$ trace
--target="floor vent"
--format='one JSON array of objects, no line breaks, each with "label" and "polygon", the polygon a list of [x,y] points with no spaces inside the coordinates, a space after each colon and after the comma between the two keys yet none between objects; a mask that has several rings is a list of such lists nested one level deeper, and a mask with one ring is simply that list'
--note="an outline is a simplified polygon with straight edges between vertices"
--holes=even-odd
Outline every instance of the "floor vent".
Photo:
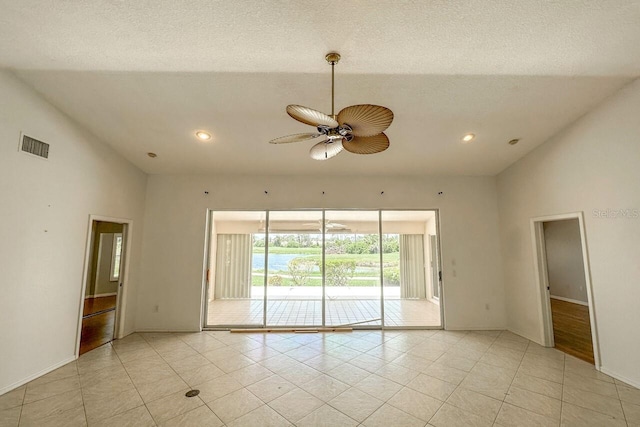
[{"label": "floor vent", "polygon": [[43,158],[48,159],[49,155],[49,144],[36,139],[30,137],[26,135],[22,135],[21,147],[21,151]]}]

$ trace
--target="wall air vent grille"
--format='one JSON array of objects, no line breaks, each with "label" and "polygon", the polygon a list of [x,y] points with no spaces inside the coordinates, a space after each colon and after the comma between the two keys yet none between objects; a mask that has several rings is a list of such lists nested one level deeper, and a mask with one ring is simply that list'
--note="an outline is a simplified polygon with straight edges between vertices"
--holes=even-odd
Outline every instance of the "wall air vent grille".
[{"label": "wall air vent grille", "polygon": [[49,154],[49,144],[36,139],[30,137],[26,135],[22,135],[21,147],[21,151],[43,158],[48,160]]}]

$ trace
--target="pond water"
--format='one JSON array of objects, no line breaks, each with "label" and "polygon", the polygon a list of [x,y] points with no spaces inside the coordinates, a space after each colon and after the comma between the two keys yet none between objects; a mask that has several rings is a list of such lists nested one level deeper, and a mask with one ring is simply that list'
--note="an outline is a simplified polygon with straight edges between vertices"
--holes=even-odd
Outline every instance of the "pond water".
[{"label": "pond water", "polygon": [[[288,272],[288,264],[290,260],[300,257],[305,257],[305,254],[269,254],[269,271],[273,272],[277,271]],[[264,269],[265,262],[264,261],[264,253],[254,253],[252,256],[252,270]],[[377,267],[357,267],[355,272],[365,272],[376,271]],[[312,271],[319,271],[317,265]]]},{"label": "pond water", "polygon": [[[295,258],[302,257],[305,255],[299,254],[269,254],[269,271],[287,271],[289,261]],[[264,261],[264,253],[256,253],[252,255],[252,269],[264,269],[265,262]],[[319,271],[317,267],[313,270]]]}]

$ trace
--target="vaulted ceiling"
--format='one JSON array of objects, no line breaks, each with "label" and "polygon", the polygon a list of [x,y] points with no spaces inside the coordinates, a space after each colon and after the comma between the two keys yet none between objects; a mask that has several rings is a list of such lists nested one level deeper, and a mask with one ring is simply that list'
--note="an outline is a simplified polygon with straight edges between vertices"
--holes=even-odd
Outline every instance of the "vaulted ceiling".
[{"label": "vaulted ceiling", "polygon": [[[640,75],[640,1],[593,0],[533,1],[295,1],[111,1],[53,2],[0,0],[0,67],[8,68],[52,103],[148,173],[399,174],[493,175],[504,169]],[[365,156],[343,153],[332,160],[317,162],[307,156],[311,142],[277,146],[266,143],[277,136],[313,130],[289,118],[283,108],[292,102],[330,113],[330,69],[323,56],[334,49],[344,56],[336,68],[336,109],[359,103],[374,103],[392,108],[396,117],[388,132],[392,146],[383,153]],[[193,133],[201,128],[212,133],[212,142],[197,141]],[[459,139],[470,131],[478,136],[471,144],[463,144]],[[506,144],[512,138],[522,138],[516,146]],[[154,160],[146,156],[147,151],[159,154]]]}]

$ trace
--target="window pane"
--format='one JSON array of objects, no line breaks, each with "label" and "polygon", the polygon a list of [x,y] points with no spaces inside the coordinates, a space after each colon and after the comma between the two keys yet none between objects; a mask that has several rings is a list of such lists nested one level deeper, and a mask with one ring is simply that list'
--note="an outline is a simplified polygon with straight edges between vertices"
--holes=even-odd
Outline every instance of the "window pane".
[{"label": "window pane", "polygon": [[381,305],[379,231],[379,211],[327,211],[325,215],[325,290],[326,322],[327,326],[381,326]]},{"label": "window pane", "polygon": [[436,216],[434,211],[383,211],[381,215],[382,219],[383,247],[383,271],[385,327],[436,327],[441,325],[438,296],[437,266],[437,262],[432,260],[435,249],[431,247],[431,237],[436,235]]},{"label": "window pane", "polygon": [[321,273],[322,245],[322,211],[270,211],[269,216],[268,268],[267,305],[267,326],[322,326],[322,277]]},{"label": "window pane", "polygon": [[122,234],[116,233],[114,235],[112,255],[111,272],[111,281],[116,281],[119,279],[121,258],[122,248],[122,243],[123,239]]},{"label": "window pane", "polygon": [[264,248],[266,212],[262,211],[221,211],[212,213],[207,298],[207,326],[262,326],[264,319],[264,279],[265,275]]}]

